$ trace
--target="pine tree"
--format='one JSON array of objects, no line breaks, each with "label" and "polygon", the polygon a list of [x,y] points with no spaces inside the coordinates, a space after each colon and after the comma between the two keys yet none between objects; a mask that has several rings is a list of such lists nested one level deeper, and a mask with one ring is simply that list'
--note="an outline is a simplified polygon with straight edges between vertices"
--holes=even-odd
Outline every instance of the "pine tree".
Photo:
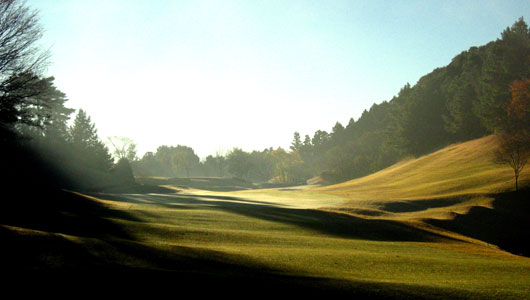
[{"label": "pine tree", "polygon": [[99,139],[95,125],[91,121],[90,116],[88,116],[84,110],[80,109],[75,119],[73,124],[70,128],[69,141],[71,143],[74,153],[74,155],[79,162],[85,166],[105,171],[112,167],[113,163],[112,157],[107,147]]}]

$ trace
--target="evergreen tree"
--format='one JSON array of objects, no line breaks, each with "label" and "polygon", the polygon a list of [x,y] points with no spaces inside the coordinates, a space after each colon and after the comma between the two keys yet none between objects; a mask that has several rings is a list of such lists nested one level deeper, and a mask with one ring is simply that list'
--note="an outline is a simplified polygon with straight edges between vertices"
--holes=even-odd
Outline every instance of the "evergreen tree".
[{"label": "evergreen tree", "polygon": [[80,109],[74,120],[73,124],[70,128],[69,135],[69,141],[73,149],[76,159],[84,166],[106,171],[113,165],[113,159],[107,147],[99,139],[95,125],[91,121],[90,116],[88,116],[84,110]]},{"label": "evergreen tree", "polygon": [[520,18],[519,20],[502,32],[502,39],[498,40],[488,48],[481,85],[481,92],[476,111],[484,126],[491,132],[502,126],[500,116],[503,116],[507,105],[510,100],[509,86],[514,81],[530,77],[530,31],[524,19]]},{"label": "evergreen tree", "polygon": [[302,143],[301,141],[299,132],[294,132],[294,135],[293,140],[291,144],[290,149],[293,151],[299,151],[302,147]]}]

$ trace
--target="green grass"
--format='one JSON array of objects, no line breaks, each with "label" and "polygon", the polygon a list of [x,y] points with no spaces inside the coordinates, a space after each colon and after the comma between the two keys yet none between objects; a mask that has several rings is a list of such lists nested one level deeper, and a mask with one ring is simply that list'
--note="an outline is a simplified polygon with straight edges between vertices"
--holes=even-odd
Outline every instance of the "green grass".
[{"label": "green grass", "polygon": [[[530,296],[530,259],[513,255],[478,242],[466,242],[445,237],[394,221],[372,220],[305,208],[314,204],[315,199],[308,199],[309,203],[300,203],[300,207],[288,207],[265,202],[267,194],[272,199],[276,198],[278,191],[274,190],[254,192],[260,197],[255,198],[248,192],[241,199],[226,194],[196,191],[171,195],[117,195],[100,196],[109,207],[120,210],[127,208],[133,220],[113,218],[114,222],[124,228],[136,243],[166,253],[183,261],[205,259],[297,277],[324,278],[337,281],[335,288],[372,291],[377,289],[377,295],[389,295],[400,293],[412,298],[442,299],[446,298],[499,299],[521,299]],[[292,203],[305,201],[298,195],[291,199]],[[148,268],[160,267],[145,260]],[[130,261],[137,265],[139,257]],[[119,257],[128,256],[122,252]]]},{"label": "green grass", "polygon": [[[485,226],[495,220],[496,229],[513,230],[520,239],[525,237],[501,219],[492,219],[492,213],[527,219],[527,211],[513,201],[513,194],[498,196],[492,192],[510,187],[509,173],[488,161],[487,156],[492,144],[491,137],[445,148],[431,155],[401,163],[373,175],[338,185],[320,188],[245,190],[220,192],[178,187],[176,193],[158,194],[109,194],[75,195],[63,192],[55,197],[66,203],[85,203],[84,207],[59,205],[49,211],[39,207],[30,215],[31,205],[16,206],[19,217],[8,218],[13,214],[0,215],[0,235],[4,242],[3,266],[26,269],[51,270],[93,270],[112,274],[112,269],[136,276],[152,276],[154,272],[170,280],[172,288],[177,283],[201,283],[202,289],[211,290],[225,286],[232,290],[253,289],[253,295],[278,293],[279,287],[295,289],[301,296],[367,296],[384,299],[530,299],[530,259],[503,251],[481,235],[494,229]],[[473,229],[478,232],[453,230],[454,226]],[[47,216],[53,213],[55,222],[51,225]]]}]

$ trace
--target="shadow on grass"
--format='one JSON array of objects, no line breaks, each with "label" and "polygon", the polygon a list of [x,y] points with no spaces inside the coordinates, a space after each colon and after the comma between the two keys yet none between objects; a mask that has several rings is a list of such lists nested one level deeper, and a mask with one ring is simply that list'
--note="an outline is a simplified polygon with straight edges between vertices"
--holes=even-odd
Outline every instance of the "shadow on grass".
[{"label": "shadow on grass", "polygon": [[508,192],[489,196],[494,198],[493,204],[493,209],[479,206],[473,207],[465,214],[455,214],[454,218],[450,220],[439,220],[433,219],[425,220],[430,224],[477,239],[496,245],[500,248],[514,254],[530,257],[530,231],[527,229],[530,228],[530,189],[526,188],[517,192]]},{"label": "shadow on grass", "polygon": [[[41,190],[37,192],[23,192],[3,201],[0,216],[0,237],[2,244],[0,251],[0,263],[2,270],[17,279],[16,275],[24,271],[23,282],[27,284],[49,282],[51,286],[90,287],[89,291],[103,291],[125,295],[133,295],[140,291],[152,294],[170,292],[174,294],[190,293],[194,295],[267,296],[290,295],[320,297],[354,297],[376,299],[465,299],[470,297],[459,290],[400,284],[343,280],[286,274],[240,256],[226,254],[222,252],[177,246],[158,248],[139,242],[129,235],[125,229],[113,223],[111,219],[141,221],[122,211],[112,210],[84,197],[60,190]],[[228,197],[185,195],[112,195],[110,200],[137,203],[149,201],[154,205],[169,207],[184,205],[191,209],[206,205],[220,209],[267,220],[288,223],[339,236],[380,240],[424,240],[429,238],[425,234],[392,222],[369,221],[325,212],[275,207],[260,202]],[[97,279],[97,283],[82,281],[89,276]]]},{"label": "shadow on grass", "polygon": [[426,210],[431,208],[435,208],[451,206],[465,201],[473,197],[472,195],[465,197],[453,197],[432,199],[403,201],[398,201],[375,203],[374,204],[384,211],[397,213],[406,212],[416,212]]},{"label": "shadow on grass", "polygon": [[94,196],[113,201],[157,206],[174,209],[192,209],[208,207],[259,219],[298,226],[328,235],[344,238],[360,239],[380,241],[433,241],[448,238],[413,227],[397,221],[387,220],[366,219],[344,214],[311,209],[302,209],[282,207],[266,202],[250,200],[242,198],[211,195],[185,194],[159,195],[150,194],[146,195],[128,195],[94,194]]},{"label": "shadow on grass", "polygon": [[[345,280],[285,274],[278,270],[273,270],[242,258],[219,252],[182,247],[160,250],[131,240],[103,238],[99,244],[92,241],[74,242],[58,235],[22,235],[0,226],[0,236],[4,244],[0,251],[2,270],[12,277],[3,280],[4,291],[10,291],[10,280],[34,288],[40,284],[45,286],[55,295],[66,289],[79,288],[85,296],[94,294],[117,295],[137,295],[144,293],[151,297],[174,295],[250,297],[257,295],[268,297],[288,296],[329,298],[344,297],[364,299],[470,299],[477,299],[475,295],[454,289],[430,287],[416,285]],[[94,248],[99,248],[99,252],[94,255]],[[44,290],[40,289],[38,293],[42,296]]]},{"label": "shadow on grass", "polygon": [[107,219],[118,218],[132,221],[136,219],[124,211],[109,209],[94,201],[70,192],[52,188],[47,189],[43,187],[27,190],[20,190],[4,195],[0,207],[0,224],[25,228],[41,231],[88,237],[101,237],[109,235],[124,238],[129,238],[128,234],[119,226]]},{"label": "shadow on grass", "polygon": [[205,190],[224,192],[254,189],[258,188],[258,186],[248,181],[236,178],[206,177],[181,178],[177,177],[169,178],[143,177],[136,177],[136,182],[148,185],[171,185],[183,188],[193,188]]}]

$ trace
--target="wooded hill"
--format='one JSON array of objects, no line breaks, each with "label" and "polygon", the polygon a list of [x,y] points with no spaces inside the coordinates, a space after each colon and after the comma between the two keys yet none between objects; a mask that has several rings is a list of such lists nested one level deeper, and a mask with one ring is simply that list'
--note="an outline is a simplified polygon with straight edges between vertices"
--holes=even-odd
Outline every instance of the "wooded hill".
[{"label": "wooded hill", "polygon": [[449,65],[438,68],[423,77],[413,86],[407,83],[392,100],[375,104],[356,121],[352,118],[346,127],[337,122],[330,133],[320,130],[316,131],[311,139],[307,134],[302,142],[299,134],[295,133],[292,149],[298,152],[313,175],[321,174],[333,183],[360,177],[385,168],[409,156],[420,156],[456,142],[461,142],[489,135],[501,127],[511,98],[510,87],[515,81],[530,78],[530,29],[522,17],[503,31],[500,38],[480,47],[472,47],[454,57]]}]

